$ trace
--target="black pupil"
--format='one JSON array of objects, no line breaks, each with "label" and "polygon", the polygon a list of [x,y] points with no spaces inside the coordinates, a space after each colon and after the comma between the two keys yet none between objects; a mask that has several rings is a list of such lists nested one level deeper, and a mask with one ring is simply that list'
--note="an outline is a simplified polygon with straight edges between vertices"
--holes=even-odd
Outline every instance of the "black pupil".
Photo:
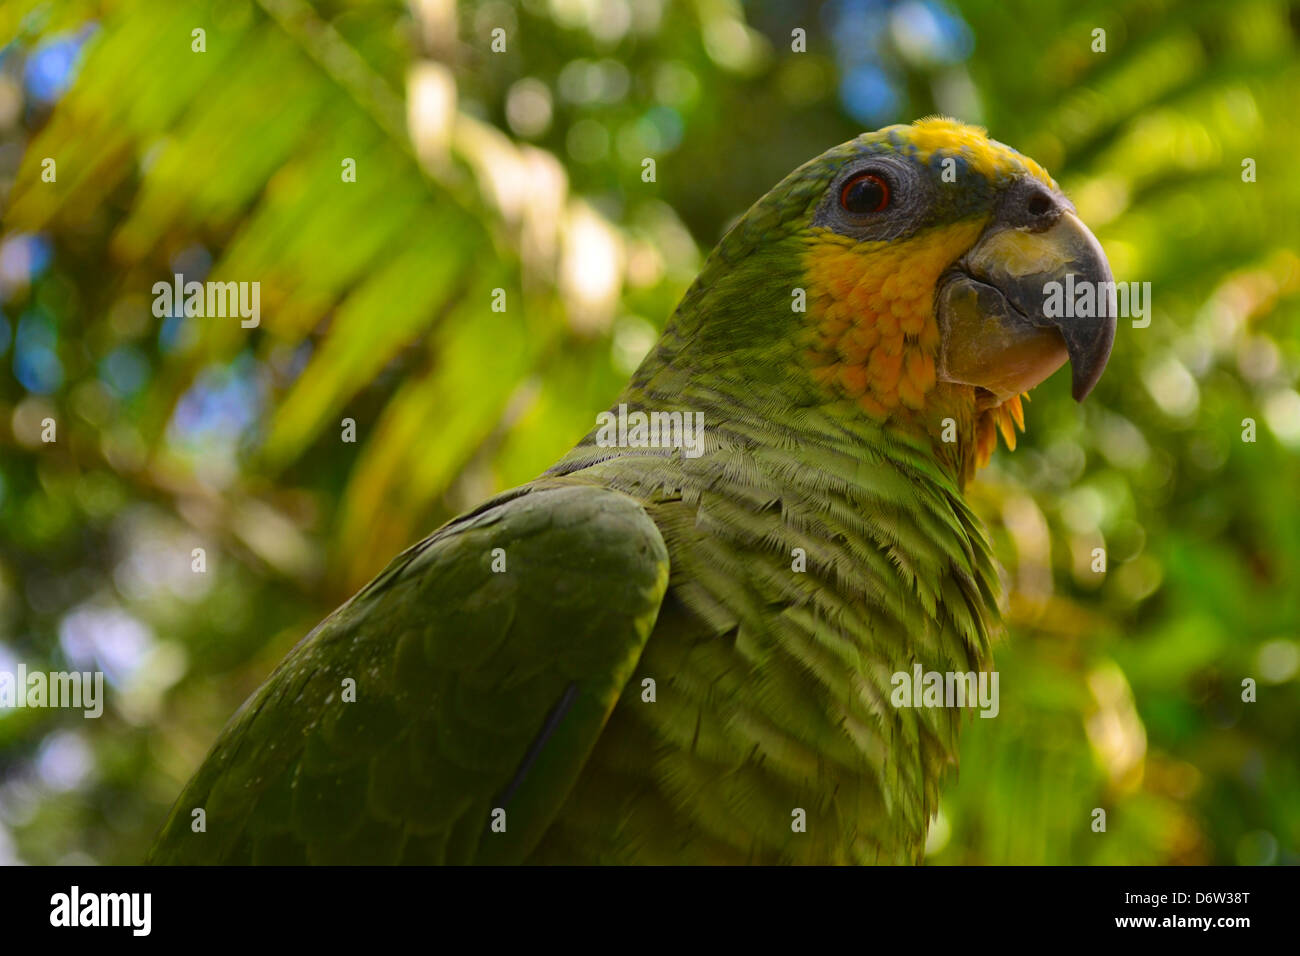
[{"label": "black pupil", "polygon": [[845,208],[851,213],[868,213],[876,211],[881,207],[885,197],[884,189],[881,183],[873,177],[864,177],[852,183],[845,192],[843,201]]}]

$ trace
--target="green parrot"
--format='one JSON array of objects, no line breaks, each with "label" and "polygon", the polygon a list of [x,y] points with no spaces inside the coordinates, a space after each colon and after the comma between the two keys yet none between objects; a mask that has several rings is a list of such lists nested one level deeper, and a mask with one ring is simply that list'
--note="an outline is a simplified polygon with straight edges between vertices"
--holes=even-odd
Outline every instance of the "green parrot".
[{"label": "green parrot", "polygon": [[1100,377],[1112,347],[1115,318],[1047,315],[1052,283],[1111,283],[1105,253],[1041,166],[972,126],[933,117],[860,135],[799,167],[759,200],[720,241],[625,391],[583,440],[540,478],[496,496],[417,543],[307,636],[238,711],[177,801],[150,855],[154,863],[917,863],[946,769],[955,765],[962,706],[898,706],[899,675],[987,672],[997,621],[998,578],[989,543],[962,490],[1002,436],[1010,448],[1023,421],[1021,396],[1069,360],[1074,398],[1082,400]]}]

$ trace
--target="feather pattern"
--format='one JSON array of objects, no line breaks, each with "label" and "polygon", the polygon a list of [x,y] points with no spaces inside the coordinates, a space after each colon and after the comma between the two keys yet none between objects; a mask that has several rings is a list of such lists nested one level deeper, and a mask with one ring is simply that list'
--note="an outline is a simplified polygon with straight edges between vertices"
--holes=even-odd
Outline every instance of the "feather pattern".
[{"label": "feather pattern", "polygon": [[[705,453],[696,459],[661,451],[598,447],[590,435],[542,480],[599,484],[638,499],[664,535],[671,566],[668,594],[636,675],[658,682],[656,703],[641,701],[639,679],[631,682],[571,796],[536,853],[539,860],[583,859],[607,862],[903,862],[918,860],[944,769],[954,763],[960,713],[946,708],[895,708],[890,702],[893,676],[914,669],[969,672],[989,667],[997,579],[990,548],[956,485],[912,438],[834,407],[789,409],[783,420],[746,411],[765,404],[753,393],[742,403],[711,393],[658,392],[653,385],[634,398],[642,408],[702,410],[707,427]],[[797,808],[807,811],[807,833],[792,832],[791,819]],[[794,571],[796,548],[806,554],[806,570]]]}]

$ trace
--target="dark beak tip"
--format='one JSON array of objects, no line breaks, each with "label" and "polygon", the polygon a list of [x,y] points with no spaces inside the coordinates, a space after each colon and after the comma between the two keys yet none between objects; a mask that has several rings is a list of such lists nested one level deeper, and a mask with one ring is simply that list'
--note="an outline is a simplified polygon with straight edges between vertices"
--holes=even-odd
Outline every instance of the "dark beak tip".
[{"label": "dark beak tip", "polygon": [[1072,376],[1072,395],[1076,402],[1082,402],[1092,391],[1100,379],[1107,365],[1112,350],[1116,326],[1115,318],[1110,317],[1109,321],[1105,321],[1101,324],[1098,337],[1084,348],[1075,348],[1072,343],[1067,343]]}]

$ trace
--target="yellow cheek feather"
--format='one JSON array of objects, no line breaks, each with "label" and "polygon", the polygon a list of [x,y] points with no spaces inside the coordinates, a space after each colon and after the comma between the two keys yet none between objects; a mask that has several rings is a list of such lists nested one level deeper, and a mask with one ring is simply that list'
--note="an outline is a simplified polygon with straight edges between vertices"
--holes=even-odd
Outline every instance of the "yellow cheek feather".
[{"label": "yellow cheek feather", "polygon": [[860,242],[823,228],[811,231],[804,265],[808,288],[809,347],[806,354],[816,380],[846,398],[854,399],[869,416],[882,421],[898,408],[920,410],[933,387],[940,334],[933,310],[936,279],[977,240],[988,219],[977,219],[938,227],[901,241]]}]

